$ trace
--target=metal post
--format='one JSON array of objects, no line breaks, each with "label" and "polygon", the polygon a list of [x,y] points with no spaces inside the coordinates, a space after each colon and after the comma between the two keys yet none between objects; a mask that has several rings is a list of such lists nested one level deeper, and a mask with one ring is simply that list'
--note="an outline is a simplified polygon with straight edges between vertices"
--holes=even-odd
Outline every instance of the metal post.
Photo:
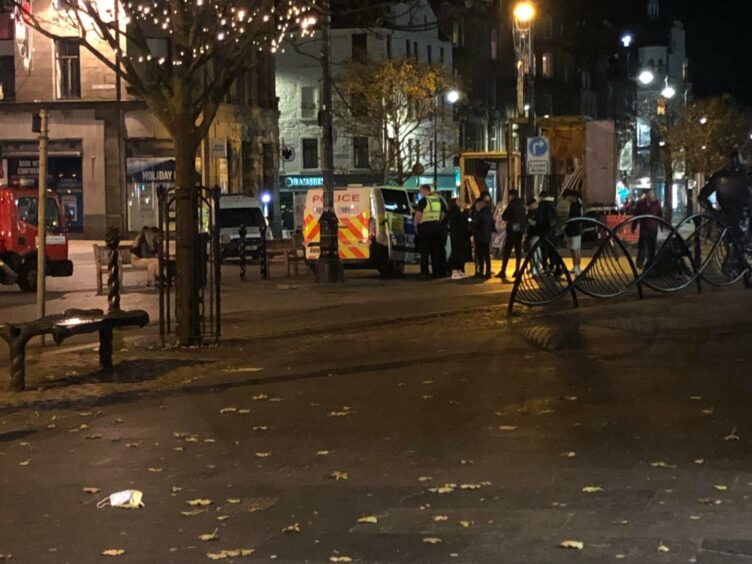
[{"label": "metal post", "polygon": [[334,206],[332,99],[331,52],[330,29],[330,5],[329,0],[322,0],[323,11],[321,60],[322,68],[322,91],[320,115],[322,130],[322,154],[323,162],[322,170],[324,182],[323,201],[323,212],[319,218],[320,230],[320,254],[316,267],[316,282],[340,282],[344,280],[344,272],[338,249],[338,233],[339,225]]},{"label": "metal post", "polygon": [[[46,215],[46,192],[47,168],[48,122],[48,115],[47,110],[43,109],[39,112],[40,120],[39,149],[39,163],[38,168],[39,172],[38,189],[38,221],[37,244],[37,318],[45,317],[46,303],[45,271]],[[44,336],[41,336],[41,341],[44,345]]]},{"label": "metal post", "polygon": [[438,112],[439,108],[438,97],[438,92],[434,92],[434,124],[433,157],[433,177],[434,191],[438,191],[438,152],[437,148],[438,142]]},{"label": "metal post", "polygon": [[106,237],[105,241],[109,252],[108,263],[108,312],[120,310],[120,281],[119,246],[121,238],[120,232],[118,228],[114,226],[110,226],[106,231]]},{"label": "metal post", "polygon": [[269,279],[269,269],[266,240],[267,241],[266,235],[267,233],[266,227],[263,223],[260,229],[261,239],[261,244],[260,265],[261,277],[264,281]]},{"label": "metal post", "polygon": [[247,231],[245,226],[241,224],[239,231],[239,251],[240,273],[240,280],[245,282],[246,278],[246,239]]}]

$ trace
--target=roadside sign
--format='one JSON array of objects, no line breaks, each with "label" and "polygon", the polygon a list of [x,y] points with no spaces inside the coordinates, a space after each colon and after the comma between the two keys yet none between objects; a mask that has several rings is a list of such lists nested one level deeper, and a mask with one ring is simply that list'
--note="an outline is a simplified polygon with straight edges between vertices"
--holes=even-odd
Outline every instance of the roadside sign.
[{"label": "roadside sign", "polygon": [[530,175],[546,175],[550,173],[550,146],[549,141],[546,137],[540,136],[528,138],[527,145],[527,173]]}]

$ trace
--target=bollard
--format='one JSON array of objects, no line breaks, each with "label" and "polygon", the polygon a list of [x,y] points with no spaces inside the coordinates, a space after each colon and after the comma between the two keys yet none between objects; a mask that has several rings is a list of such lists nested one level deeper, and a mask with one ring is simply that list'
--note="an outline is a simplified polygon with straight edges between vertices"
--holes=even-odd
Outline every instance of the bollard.
[{"label": "bollard", "polygon": [[108,263],[108,312],[120,310],[120,273],[119,254],[118,250],[121,239],[120,231],[117,227],[111,226],[107,228],[105,235],[105,241],[109,252]]},{"label": "bollard", "polygon": [[269,279],[269,268],[267,252],[266,237],[266,226],[262,223],[261,228],[260,226],[261,242],[260,265],[261,277],[264,281]]},{"label": "bollard", "polygon": [[240,272],[240,280],[245,282],[246,278],[246,239],[247,231],[245,226],[241,224],[239,231],[239,250]]}]

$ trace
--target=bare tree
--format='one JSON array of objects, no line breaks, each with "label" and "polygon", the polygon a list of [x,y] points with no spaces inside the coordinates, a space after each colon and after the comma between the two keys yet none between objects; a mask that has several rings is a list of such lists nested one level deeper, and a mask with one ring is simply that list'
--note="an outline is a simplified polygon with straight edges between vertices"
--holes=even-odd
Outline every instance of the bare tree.
[{"label": "bare tree", "polygon": [[181,345],[195,344],[200,338],[200,332],[196,240],[198,221],[198,198],[195,159],[199,147],[234,81],[246,71],[258,55],[274,53],[287,32],[295,28],[304,30],[314,22],[307,15],[308,0],[117,0],[111,3],[94,0],[57,0],[58,4],[46,10],[31,12],[28,3],[18,3],[17,8],[30,26],[49,39],[74,38],[100,62],[127,82],[171,135],[175,147],[177,198],[177,335]]},{"label": "bare tree", "polygon": [[[443,95],[451,85],[452,78],[441,67],[420,64],[409,58],[399,60],[369,61],[349,64],[336,80],[337,102],[334,106],[336,123],[349,136],[370,138],[370,165],[373,170],[382,173],[384,181],[403,185],[414,173],[416,165],[424,166],[421,160],[424,154],[431,160],[428,149],[434,138],[434,127],[439,129],[438,139],[445,139],[452,129],[451,116],[442,100]],[[446,150],[453,150],[453,143],[449,143]]]}]

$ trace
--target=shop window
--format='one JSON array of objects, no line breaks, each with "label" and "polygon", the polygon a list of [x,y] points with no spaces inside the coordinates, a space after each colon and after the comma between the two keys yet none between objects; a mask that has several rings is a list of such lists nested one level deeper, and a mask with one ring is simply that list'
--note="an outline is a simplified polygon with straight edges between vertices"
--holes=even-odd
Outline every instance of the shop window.
[{"label": "shop window", "polygon": [[57,95],[58,99],[73,99],[81,97],[80,66],[80,48],[78,39],[59,39],[55,41],[57,80]]},{"label": "shop window", "polygon": [[353,33],[351,37],[352,59],[355,62],[365,64],[368,58],[367,51],[367,34],[363,33]]},{"label": "shop window", "polygon": [[643,118],[637,118],[637,144],[638,148],[645,148],[650,146],[651,142],[651,129],[650,122]]},{"label": "shop window", "polygon": [[364,137],[353,137],[353,144],[354,168],[361,169],[366,169],[370,167],[369,160],[369,147],[368,138]]},{"label": "shop window", "polygon": [[318,139],[314,138],[302,139],[303,169],[315,169],[319,168],[319,162]]},{"label": "shop window", "polygon": [[316,94],[317,90],[315,87],[303,86],[301,89],[301,117],[310,119],[316,117],[317,111]]},{"label": "shop window", "polygon": [[5,57],[0,57],[0,100],[15,100],[15,69],[14,56],[7,56]]}]

